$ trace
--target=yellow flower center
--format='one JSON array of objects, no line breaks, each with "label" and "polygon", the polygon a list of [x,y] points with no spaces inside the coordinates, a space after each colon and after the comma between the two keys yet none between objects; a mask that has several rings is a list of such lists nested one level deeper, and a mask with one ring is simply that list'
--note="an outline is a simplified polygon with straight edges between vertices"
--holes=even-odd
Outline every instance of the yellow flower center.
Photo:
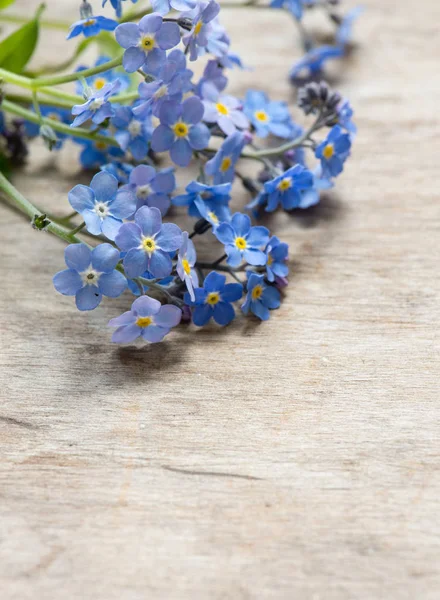
[{"label": "yellow flower center", "polygon": [[95,24],[96,20],[94,19],[88,19],[88,20],[84,22],[84,26],[87,27],[93,26]]},{"label": "yellow flower center", "polygon": [[136,325],[142,328],[145,328],[151,325],[153,321],[151,317],[139,317],[136,322]]},{"label": "yellow flower center", "polygon": [[196,35],[196,36],[200,33],[202,26],[202,21],[198,21],[194,29],[194,35]]},{"label": "yellow flower center", "polygon": [[222,161],[220,166],[220,170],[221,172],[225,172],[231,167],[232,161],[230,157],[224,157]]},{"label": "yellow flower center", "polygon": [[141,40],[141,45],[142,49],[146,52],[150,52],[154,47],[155,46],[155,42],[154,38],[150,35],[145,35]]},{"label": "yellow flower center", "polygon": [[252,289],[251,295],[253,300],[257,300],[258,299],[262,296],[263,292],[263,287],[259,284]]},{"label": "yellow flower center", "polygon": [[235,239],[235,243],[236,247],[240,250],[242,250],[246,249],[247,245],[247,244],[246,240],[242,237],[238,237]]},{"label": "yellow flower center", "polygon": [[206,303],[207,303],[212,306],[217,304],[220,300],[220,294],[217,292],[213,292],[209,293],[206,299]]},{"label": "yellow flower center", "polygon": [[101,151],[105,150],[107,146],[106,145],[104,142],[96,142],[95,145],[96,149],[100,150]]},{"label": "yellow flower center", "polygon": [[208,213],[208,217],[210,218],[213,223],[218,224],[219,222],[219,220],[217,216],[214,212],[210,211]]},{"label": "yellow flower center", "polygon": [[287,177],[282,179],[277,186],[278,190],[282,192],[286,191],[291,188],[292,184],[292,180],[291,179]]},{"label": "yellow flower center", "polygon": [[334,154],[334,148],[333,144],[327,144],[324,149],[323,152],[323,154],[324,158],[328,160],[332,158]]},{"label": "yellow flower center", "polygon": [[187,124],[182,122],[178,122],[173,126],[173,130],[175,134],[178,138],[182,138],[187,136],[189,131]]},{"label": "yellow flower center", "polygon": [[258,121],[263,122],[267,122],[269,119],[267,114],[266,111],[262,110],[260,110],[255,112],[255,117]]},{"label": "yellow flower center", "polygon": [[104,78],[100,77],[101,78],[97,78],[94,83],[94,86],[96,90],[100,90],[106,85],[106,81]]},{"label": "yellow flower center", "polygon": [[270,266],[271,266],[273,262],[273,258],[271,254],[269,254],[267,258],[267,265]]},{"label": "yellow flower center", "polygon": [[155,242],[153,238],[143,238],[142,242],[142,246],[145,251],[149,253],[153,253],[156,247],[156,246]]},{"label": "yellow flower center", "polygon": [[182,265],[185,273],[188,275],[191,273],[191,268],[189,263],[187,259],[183,259],[182,261]]},{"label": "yellow flower center", "polygon": [[221,114],[226,116],[227,115],[229,114],[229,110],[228,109],[225,105],[221,103],[217,103],[216,106],[217,111]]}]

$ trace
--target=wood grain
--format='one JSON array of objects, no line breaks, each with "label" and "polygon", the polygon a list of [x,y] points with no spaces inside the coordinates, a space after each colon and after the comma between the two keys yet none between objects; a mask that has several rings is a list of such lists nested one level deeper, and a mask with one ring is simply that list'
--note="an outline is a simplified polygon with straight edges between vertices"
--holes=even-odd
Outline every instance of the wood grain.
[{"label": "wood grain", "polygon": [[[290,600],[437,600],[440,594],[439,553],[439,294],[438,77],[440,3],[436,0],[364,0],[367,10],[355,31],[361,47],[347,61],[331,68],[336,86],[353,101],[359,132],[352,157],[336,190],[319,208],[293,217],[277,213],[268,224],[292,246],[293,279],[282,307],[266,325],[239,321],[224,330],[179,331],[161,345],[136,349],[112,347],[103,323],[126,308],[128,298],[106,303],[92,314],[78,314],[69,298],[59,297],[51,287],[51,276],[62,267],[62,244],[48,235],[34,232],[19,215],[0,205],[1,274],[0,317],[0,595],[3,600],[285,599]],[[291,21],[281,13],[226,11],[224,18],[239,53],[258,71],[232,74],[231,89],[236,95],[255,85],[291,102],[292,98],[285,72],[299,54]],[[51,156],[36,145],[31,163],[16,178],[16,185],[37,204],[66,208],[66,193],[79,178],[74,169],[78,148],[72,145],[53,164]],[[42,62],[53,61],[67,50],[62,34],[52,32],[42,40]],[[78,1],[48,2],[48,13],[74,21]],[[36,7],[38,0],[20,0],[16,6],[25,13]],[[237,188],[237,206],[246,200]]]}]

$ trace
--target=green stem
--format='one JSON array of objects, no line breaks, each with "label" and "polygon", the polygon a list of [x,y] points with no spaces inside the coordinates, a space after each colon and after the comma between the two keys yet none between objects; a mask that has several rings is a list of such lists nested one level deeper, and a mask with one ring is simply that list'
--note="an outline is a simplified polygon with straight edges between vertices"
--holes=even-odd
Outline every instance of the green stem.
[{"label": "green stem", "polygon": [[[96,134],[85,129],[76,127],[70,127],[70,126],[55,120],[46,117],[41,120],[41,122],[50,126],[56,131],[71,136],[103,143],[107,145],[111,145],[116,147],[120,147],[115,139],[100,134]],[[40,124],[40,119],[37,114],[5,99],[2,104],[2,109],[7,112],[14,114],[36,124]]]},{"label": "green stem", "polygon": [[[53,20],[40,20],[40,25],[47,28],[66,31],[69,28],[71,24],[66,22]],[[11,15],[2,13],[0,17],[0,22],[6,23],[17,24],[25,24],[29,22],[29,17],[25,17],[11,14]]]},{"label": "green stem", "polygon": [[50,86],[77,81],[80,77],[85,78],[93,76],[122,65],[122,55],[112,60],[97,66],[77,72],[65,75],[38,78],[31,80],[31,88],[37,88]]},{"label": "green stem", "polygon": [[[64,101],[52,99],[43,99],[39,98],[39,104],[44,106],[48,106],[60,108],[70,109],[72,108],[72,104]],[[15,103],[20,103],[28,105],[32,105],[32,97],[22,94],[6,94],[5,99]]]},{"label": "green stem", "polygon": [[[41,216],[43,213],[20,193],[6,178],[1,172],[0,175],[0,190],[14,206],[31,219],[33,219],[37,216]],[[44,229],[68,243],[82,243],[80,239],[76,237],[74,233],[52,222]]]},{"label": "green stem", "polygon": [[82,223],[78,225],[78,226],[71,230],[71,235],[75,235],[81,231],[86,225],[85,221],[84,223],[83,221]]}]

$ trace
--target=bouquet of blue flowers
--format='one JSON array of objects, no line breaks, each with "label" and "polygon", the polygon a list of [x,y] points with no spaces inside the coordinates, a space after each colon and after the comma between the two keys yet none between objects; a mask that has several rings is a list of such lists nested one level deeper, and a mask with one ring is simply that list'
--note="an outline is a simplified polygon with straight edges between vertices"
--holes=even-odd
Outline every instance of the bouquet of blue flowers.
[{"label": "bouquet of blue flowers", "polygon": [[[325,83],[322,72],[327,60],[344,57],[350,45],[351,25],[360,10],[351,11],[344,19],[335,13],[336,0],[273,0],[270,6],[249,2],[246,7],[284,9],[291,13],[299,30],[306,55],[290,71],[291,82],[298,87],[297,105],[311,121],[305,128],[294,121],[287,104],[270,98],[264,90],[249,90],[243,99],[226,93],[228,69],[244,68],[241,58],[230,51],[230,38],[219,20],[220,6],[215,0],[153,0],[130,8],[128,0],[110,0],[115,19],[100,16],[87,0],[79,5],[80,19],[69,28],[67,40],[82,36],[73,57],[39,74],[25,71],[36,47],[44,7],[29,21],[0,42],[1,111],[0,116],[0,190],[4,197],[31,218],[34,229],[48,231],[67,243],[64,254],[66,268],[54,275],[53,283],[58,293],[74,297],[79,311],[95,310],[104,297],[115,298],[127,291],[132,295],[129,310],[109,321],[115,343],[128,343],[140,337],[149,342],[158,342],[182,321],[202,327],[212,319],[222,327],[235,319],[237,302],[243,313],[265,320],[281,305],[281,291],[288,283],[288,246],[263,226],[254,223],[264,212],[304,210],[318,203],[323,190],[331,188],[348,158],[356,131],[351,104]],[[84,168],[94,170],[89,185],[76,184],[67,195],[72,211],[61,218],[38,209],[11,184],[8,174],[26,160],[29,140],[40,135],[50,150],[59,151],[68,137],[80,145],[79,161]],[[324,10],[336,27],[334,45],[317,46],[303,25],[304,14],[312,9]],[[76,65],[72,73],[64,74],[91,43],[106,51],[93,66]],[[171,206],[184,207],[195,222],[191,232],[165,219]],[[209,235],[219,247],[218,258],[210,262],[199,255],[195,245],[202,235]],[[241,212],[231,213],[230,202],[235,181],[247,190],[250,200]],[[190,67],[195,60],[204,60],[203,74],[197,81]],[[240,164],[246,160],[256,165],[254,176],[243,175]],[[176,192],[176,172],[187,177],[181,194]],[[68,93],[58,86],[75,81],[76,94]],[[2,0],[0,10],[12,4],[14,0]]]}]

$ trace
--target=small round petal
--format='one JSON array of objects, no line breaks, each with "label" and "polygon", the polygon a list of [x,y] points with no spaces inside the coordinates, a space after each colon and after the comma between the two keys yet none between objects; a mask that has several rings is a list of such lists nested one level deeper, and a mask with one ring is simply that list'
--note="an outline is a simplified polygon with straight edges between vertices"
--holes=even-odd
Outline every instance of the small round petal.
[{"label": "small round petal", "polygon": [[155,177],[155,173],[156,173],[154,168],[148,165],[139,165],[133,169],[130,175],[129,182],[134,185],[139,186],[149,184],[151,180]]},{"label": "small round petal", "polygon": [[93,190],[87,186],[80,184],[74,187],[68,194],[68,199],[73,209],[80,213],[87,209],[93,209],[95,201],[95,196]]},{"label": "small round petal", "polygon": [[162,25],[163,21],[162,16],[157,13],[152,13],[143,17],[139,22],[139,29],[144,33],[154,33],[160,29]]},{"label": "small round petal", "polygon": [[227,261],[227,263],[232,267],[237,267],[241,264],[242,260],[242,252],[239,250],[234,246],[229,245],[225,247],[225,249],[228,256]]},{"label": "small round petal", "polygon": [[100,293],[108,297],[114,298],[120,296],[127,287],[127,281],[123,274],[116,270],[112,271],[112,272],[101,275],[98,281],[98,286]]},{"label": "small round petal", "polygon": [[118,190],[118,180],[114,176],[109,173],[105,171],[101,171],[94,176],[91,182],[90,187],[93,191],[97,200],[99,201],[108,202],[112,200],[116,194]]},{"label": "small round petal", "polygon": [[192,150],[190,145],[187,140],[182,138],[177,140],[172,146],[170,152],[170,156],[174,163],[179,166],[184,167],[188,166],[191,160],[192,156]]},{"label": "small round petal", "polygon": [[138,26],[134,23],[125,23],[118,26],[115,31],[115,36],[118,43],[125,49],[134,46],[138,43],[140,35]]},{"label": "small round petal", "polygon": [[243,286],[238,283],[231,283],[226,285],[222,291],[221,296],[222,300],[229,303],[240,300],[243,294]]},{"label": "small round petal", "polygon": [[110,244],[106,243],[102,243],[97,246],[92,250],[91,255],[91,260],[93,268],[100,272],[107,273],[111,272],[115,268],[119,261],[120,257],[120,252]]},{"label": "small round petal", "polygon": [[155,343],[159,342],[169,333],[169,329],[157,326],[151,325],[143,330],[142,335],[143,339],[151,343]]},{"label": "small round petal", "polygon": [[222,291],[225,285],[226,280],[226,276],[213,271],[208,274],[205,280],[204,285],[205,290],[209,293],[211,292]]},{"label": "small round petal", "polygon": [[262,300],[263,304],[270,309],[275,309],[279,308],[280,304],[280,292],[275,287],[269,286],[265,288],[263,293]]},{"label": "small round petal", "polygon": [[233,244],[235,238],[234,231],[232,227],[229,223],[221,223],[215,230],[214,234],[221,243],[226,244]]},{"label": "small round petal", "polygon": [[219,325],[224,326],[228,324],[233,320],[235,316],[235,312],[232,304],[225,302],[220,302],[215,305],[213,311],[213,315],[214,319]]},{"label": "small round petal", "polygon": [[167,252],[172,252],[176,250],[181,246],[182,242],[182,231],[176,224],[170,223],[163,224],[160,233],[156,236],[156,241],[159,247],[163,250]]},{"label": "small round petal", "polygon": [[161,307],[161,303],[157,300],[145,295],[138,298],[134,301],[132,305],[132,309],[136,314],[137,316],[144,317],[155,315],[160,311]]},{"label": "small round petal", "polygon": [[208,128],[202,122],[190,128],[188,137],[190,144],[194,149],[199,150],[205,149],[208,145],[210,137],[210,132]]},{"label": "small round petal", "polygon": [[136,71],[144,65],[146,58],[145,54],[140,48],[136,47],[129,47],[125,52],[123,58],[123,67],[127,73],[132,73]]},{"label": "small round petal", "polygon": [[257,302],[251,302],[251,311],[259,318],[264,321],[269,319],[270,317],[270,312],[268,308],[263,305],[260,301],[255,301]]},{"label": "small round petal", "polygon": [[65,248],[64,256],[66,264],[69,268],[80,272],[85,270],[90,264],[91,260],[91,252],[89,248],[84,244],[71,244]]},{"label": "small round petal", "polygon": [[134,212],[136,208],[136,204],[137,200],[136,196],[131,190],[125,189],[121,189],[116,193],[116,197],[111,204],[110,208],[112,216],[120,220],[125,219],[131,216]]},{"label": "small round petal", "polygon": [[247,248],[243,253],[243,257],[248,264],[255,266],[262,266],[266,264],[267,260],[267,256],[263,251],[253,248]]},{"label": "small round petal", "polygon": [[116,237],[115,236],[115,241],[119,248],[123,251],[128,251],[133,248],[137,248],[141,242],[141,235],[142,233],[140,227],[134,223],[124,223],[120,228]]},{"label": "small round petal", "polygon": [[123,223],[119,220],[109,216],[103,220],[101,225],[102,233],[110,240],[114,241]]},{"label": "small round petal", "polygon": [[53,278],[53,283],[56,290],[60,293],[64,295],[74,295],[82,288],[83,284],[81,277],[77,271],[72,269],[68,269],[60,272],[56,274]]},{"label": "small round petal", "polygon": [[143,206],[135,213],[135,223],[139,226],[141,230],[143,235],[148,237],[157,234],[161,229],[162,223],[162,219],[160,211],[156,208],[151,208],[147,206]]},{"label": "small round petal", "polygon": [[161,327],[164,327],[169,329],[179,324],[181,320],[182,313],[181,309],[173,305],[169,304],[161,307],[159,311],[156,315],[154,320],[157,325]]},{"label": "small round petal", "polygon": [[162,50],[168,50],[178,45],[180,41],[180,32],[179,27],[176,23],[168,22],[164,22],[156,35],[156,41]]},{"label": "small round petal", "polygon": [[86,285],[76,293],[76,305],[79,310],[83,311],[92,310],[96,308],[99,304],[101,302],[102,296],[98,288],[94,285]]},{"label": "small round petal", "polygon": [[124,269],[126,274],[129,278],[133,278],[141,276],[145,272],[147,268],[148,258],[147,254],[143,250],[136,248],[131,248],[127,253],[123,261]]},{"label": "small round petal", "polygon": [[172,147],[174,139],[174,133],[170,128],[165,125],[160,124],[153,132],[151,142],[151,147],[153,151],[158,152],[163,152],[168,150]]},{"label": "small round petal", "polygon": [[251,221],[249,216],[245,214],[239,213],[235,213],[231,220],[231,224],[237,235],[238,236],[246,236],[251,228]]},{"label": "small round petal", "polygon": [[264,246],[268,243],[270,235],[269,231],[266,227],[262,226],[253,226],[250,230],[246,240],[249,246],[256,247]]},{"label": "small round petal", "polygon": [[200,122],[203,116],[204,110],[203,104],[200,99],[196,96],[191,96],[184,101],[182,105],[182,119],[185,123],[189,123],[194,125]]},{"label": "small round petal", "polygon": [[148,269],[151,274],[156,278],[160,278],[167,277],[171,273],[172,267],[172,261],[168,254],[160,250],[156,250],[151,256],[148,262]]},{"label": "small round petal", "polygon": [[139,337],[142,333],[142,329],[135,324],[120,327],[113,333],[112,338],[112,342],[117,343],[129,343],[133,341]]},{"label": "small round petal", "polygon": [[196,306],[193,312],[193,323],[197,326],[204,326],[210,319],[212,315],[213,311],[209,304],[204,304]]},{"label": "small round petal", "polygon": [[125,325],[129,325],[135,323],[136,319],[136,315],[130,310],[125,312],[117,317],[116,317],[112,319],[108,322],[108,326],[113,327],[120,327]]}]

